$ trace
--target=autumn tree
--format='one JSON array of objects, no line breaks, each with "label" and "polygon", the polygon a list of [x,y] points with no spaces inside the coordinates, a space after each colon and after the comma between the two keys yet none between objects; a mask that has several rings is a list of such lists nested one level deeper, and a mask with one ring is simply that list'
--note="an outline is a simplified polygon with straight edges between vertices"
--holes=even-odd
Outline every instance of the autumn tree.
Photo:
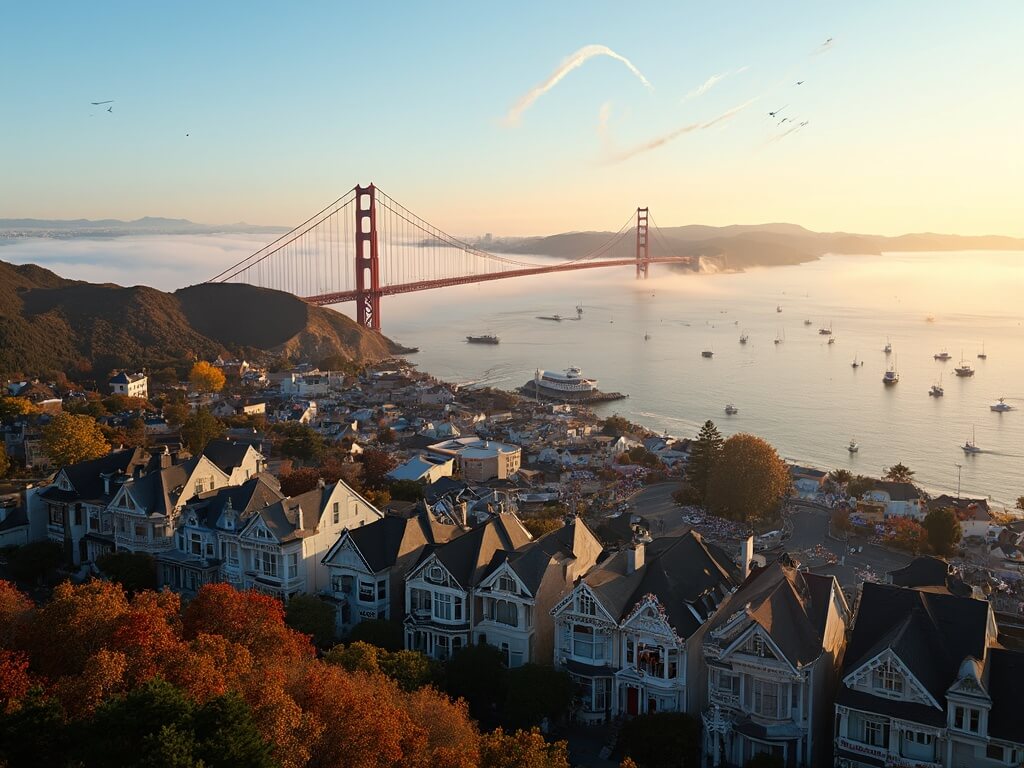
[{"label": "autumn tree", "polygon": [[480,740],[480,759],[479,768],[570,768],[567,743],[563,741],[549,743],[538,729],[507,734],[502,728],[497,728],[493,732],[482,734]]},{"label": "autumn tree", "polygon": [[288,626],[297,631],[311,636],[313,642],[317,647],[325,648],[335,641],[335,630],[336,610],[334,606],[314,595],[296,595],[289,600],[285,613],[285,620]]},{"label": "autumn tree", "polygon": [[690,447],[689,456],[685,469],[685,478],[690,492],[690,496],[701,505],[707,505],[709,485],[713,470],[721,456],[724,442],[720,432],[712,421],[708,419],[701,428],[695,440]]},{"label": "autumn tree", "polygon": [[897,517],[889,521],[892,534],[892,546],[917,554],[927,543],[927,532],[920,523],[911,518]]},{"label": "autumn tree", "polygon": [[358,460],[363,468],[363,483],[367,489],[379,490],[385,488],[388,482],[387,475],[396,465],[396,461],[392,455],[379,449],[370,448],[365,450],[359,455]]},{"label": "autumn tree", "polygon": [[182,440],[193,454],[199,454],[211,440],[221,437],[225,434],[225,426],[209,410],[199,408],[186,419],[181,428],[181,436]]},{"label": "autumn tree", "polygon": [[285,456],[306,461],[316,461],[323,455],[326,446],[323,436],[307,424],[289,423],[281,427],[283,438],[280,445],[281,453]]},{"label": "autumn tree", "polygon": [[182,402],[172,402],[164,405],[162,409],[162,414],[167,423],[172,426],[182,425],[189,416],[191,411],[188,405]]},{"label": "autumn tree", "polygon": [[198,361],[193,366],[189,375],[190,385],[194,391],[201,393],[209,393],[218,392],[224,387],[226,380],[224,373],[218,368],[205,361]]},{"label": "autumn tree", "polygon": [[18,416],[35,414],[37,411],[36,406],[29,400],[25,398],[4,396],[0,398],[0,421],[4,421]]},{"label": "autumn tree", "polygon": [[288,496],[296,496],[316,488],[322,477],[316,468],[299,468],[285,474],[282,474],[280,478],[280,486],[281,492]]},{"label": "autumn tree", "polygon": [[708,486],[708,507],[717,515],[748,522],[771,519],[777,516],[780,502],[790,490],[790,476],[787,466],[769,443],[755,436],[743,433],[730,437],[723,445],[721,456],[714,465]]},{"label": "autumn tree", "polygon": [[4,445],[0,443],[0,477],[6,476],[9,471],[11,466],[11,462],[9,458]]},{"label": "autumn tree", "polygon": [[64,466],[100,457],[108,453],[110,449],[97,422],[89,416],[62,413],[55,416],[42,430],[42,446],[45,453],[56,466]]},{"label": "autumn tree", "polygon": [[923,522],[923,526],[927,534],[928,541],[937,554],[944,555],[952,554],[962,537],[962,528],[959,520],[953,508],[947,508],[934,509],[927,514]]},{"label": "autumn tree", "polygon": [[883,477],[886,481],[911,483],[913,481],[914,471],[900,462],[887,468]]}]

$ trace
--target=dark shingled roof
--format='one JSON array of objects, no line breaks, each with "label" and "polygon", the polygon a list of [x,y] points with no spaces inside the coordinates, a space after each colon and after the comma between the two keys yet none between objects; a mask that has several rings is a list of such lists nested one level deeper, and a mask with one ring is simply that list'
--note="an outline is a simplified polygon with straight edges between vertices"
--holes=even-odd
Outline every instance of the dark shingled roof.
[{"label": "dark shingled roof", "polygon": [[193,495],[184,486],[199,461],[199,456],[162,469],[152,471],[133,481],[128,490],[135,503],[149,515],[154,514],[170,515],[181,498],[189,499]]},{"label": "dark shingled roof", "polygon": [[524,547],[513,552],[497,552],[487,572],[489,576],[501,563],[507,561],[531,594],[536,595],[546,572],[552,561],[575,558],[574,547],[576,532],[575,526],[580,525],[586,530],[581,533],[590,535],[598,545],[596,537],[578,517],[571,523],[548,533]]},{"label": "dark shingled roof", "polygon": [[232,469],[241,465],[245,455],[252,443],[247,441],[242,442],[219,438],[210,441],[201,454],[206,457],[221,470],[230,475]]},{"label": "dark shingled roof", "polygon": [[885,491],[892,501],[904,501],[922,498],[920,491],[911,483],[877,480],[874,484],[872,490]]},{"label": "dark shingled roof", "polygon": [[433,553],[463,589],[467,589],[478,584],[486,572],[496,553],[502,550],[515,550],[526,545],[532,541],[531,536],[513,514],[502,513],[491,517],[483,524],[448,542],[433,549]]},{"label": "dark shingled roof", "polygon": [[142,448],[132,448],[112,452],[96,459],[65,466],[63,470],[74,489],[78,501],[110,499],[119,487],[111,482],[111,494],[105,494],[103,475],[115,475],[119,473],[131,476],[135,469],[145,467],[149,459],[148,455]]},{"label": "dark shingled roof", "polygon": [[994,648],[990,650],[988,683],[987,688],[993,703],[988,722],[989,735],[1001,739],[1018,743],[1024,743],[1024,707],[1020,703],[1020,695],[1024,687],[1024,652]]},{"label": "dark shingled roof", "polygon": [[[706,541],[693,530],[679,536],[659,538],[645,545],[645,565],[632,573],[627,573],[627,550],[622,550],[591,571],[584,579],[602,604],[617,621],[622,621],[647,594],[654,594],[666,612],[669,623],[680,637],[688,637],[710,617],[728,592],[740,579],[740,573],[730,557],[719,547]],[[691,605],[702,618],[697,618],[690,610]]]},{"label": "dark shingled roof", "polygon": [[[854,626],[847,650],[843,672],[844,676],[857,669],[887,648],[891,649],[940,704],[944,704],[946,691],[957,677],[960,665],[966,657],[985,658],[989,604],[984,601],[952,595],[865,582]],[[876,699],[882,707],[882,699]]]},{"label": "dark shingled roof", "polygon": [[465,532],[461,528],[436,522],[428,514],[422,513],[408,518],[390,515],[367,525],[352,529],[348,531],[349,536],[373,572],[378,573],[393,566],[402,555],[421,547],[443,544]]},{"label": "dark shingled roof", "polygon": [[711,628],[726,624],[735,611],[745,607],[751,619],[761,625],[793,666],[798,667],[812,663],[822,654],[827,620],[834,592],[839,589],[834,577],[799,571],[787,557],[778,560],[752,572],[747,579],[727,600]]},{"label": "dark shingled roof", "polygon": [[954,574],[948,562],[940,558],[929,556],[920,556],[904,567],[887,573],[891,583],[898,586],[913,588],[938,588],[945,589],[951,594],[963,597],[971,597],[972,589],[960,577]]},{"label": "dark shingled roof", "polygon": [[205,524],[211,528],[215,526],[222,513],[229,503],[240,519],[246,519],[258,511],[286,497],[281,493],[276,477],[262,472],[238,486],[228,486],[202,494],[188,506],[193,509],[205,520]]}]

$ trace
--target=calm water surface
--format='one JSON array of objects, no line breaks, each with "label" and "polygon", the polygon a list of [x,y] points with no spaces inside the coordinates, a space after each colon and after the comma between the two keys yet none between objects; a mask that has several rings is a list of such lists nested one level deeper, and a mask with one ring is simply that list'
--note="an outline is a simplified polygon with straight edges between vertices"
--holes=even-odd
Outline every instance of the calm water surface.
[{"label": "calm water surface", "polygon": [[[411,358],[424,370],[453,381],[478,381],[505,388],[520,386],[538,367],[560,369],[577,364],[605,390],[627,393],[630,399],[600,406],[600,414],[618,413],[656,430],[689,437],[709,417],[727,434],[744,431],[766,437],[786,459],[876,475],[898,460],[910,466],[928,489],[955,493],[960,464],[962,493],[990,496],[1005,503],[1024,493],[1024,398],[1024,254],[983,252],[829,257],[813,263],[733,274],[671,275],[656,265],[648,282],[638,284],[627,270],[568,273],[385,298],[383,312],[385,333],[422,351]],[[464,335],[488,332],[500,334],[500,346],[466,345]],[[577,301],[585,305],[582,320],[557,323],[535,318],[550,313],[574,318]],[[953,370],[962,356],[978,370],[974,378],[957,378]],[[880,381],[888,363],[896,364],[901,382],[888,388]],[[974,432],[982,453],[966,456],[960,447]],[[988,409],[1001,396],[1016,410],[1001,414]],[[929,398],[929,386],[941,380],[946,396]],[[830,324],[837,342],[831,345],[817,330]],[[953,356],[945,363],[932,359],[943,348]],[[732,401],[740,412],[727,417],[723,407]],[[846,451],[851,437],[861,445],[858,454]],[[893,355],[882,353],[887,339],[892,341]],[[749,334],[749,344],[739,344],[741,331]],[[701,358],[704,348],[714,351],[713,359]],[[976,358],[984,343],[987,361]],[[864,366],[852,369],[854,357]]]}]

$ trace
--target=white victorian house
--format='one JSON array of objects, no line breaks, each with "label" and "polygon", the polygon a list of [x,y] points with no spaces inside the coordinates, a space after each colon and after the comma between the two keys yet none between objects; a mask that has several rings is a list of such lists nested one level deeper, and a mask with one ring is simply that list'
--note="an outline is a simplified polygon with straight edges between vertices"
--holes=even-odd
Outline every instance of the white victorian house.
[{"label": "white victorian house", "polygon": [[724,602],[704,638],[703,655],[707,673],[707,693],[704,712],[704,751],[715,765],[743,765],[759,754],[773,755],[783,766],[825,765],[831,757],[832,705],[846,639],[849,608],[835,577],[801,572],[786,554],[780,559],[752,572],[740,587]]},{"label": "white victorian house", "polygon": [[555,666],[568,671],[577,687],[577,719],[596,723],[621,715],[631,716],[662,711],[698,713],[702,688],[700,645],[707,621],[741,578],[734,561],[722,550],[691,531],[680,536],[659,538],[649,543],[635,543],[592,569],[552,611],[555,625]]}]

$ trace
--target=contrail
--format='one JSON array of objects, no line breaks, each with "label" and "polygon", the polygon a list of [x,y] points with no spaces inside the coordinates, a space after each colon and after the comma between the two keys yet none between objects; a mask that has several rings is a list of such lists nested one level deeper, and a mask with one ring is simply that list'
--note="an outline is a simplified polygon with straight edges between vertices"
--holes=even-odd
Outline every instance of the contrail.
[{"label": "contrail", "polygon": [[610,145],[610,137],[608,128],[611,112],[612,103],[609,101],[602,104],[599,110],[597,132],[600,139],[606,146]]},{"label": "contrail", "polygon": [[782,133],[770,138],[764,142],[764,146],[774,143],[783,139],[792,133],[798,131],[805,126],[799,124]]},{"label": "contrail", "polygon": [[616,154],[609,159],[607,163],[618,163],[662,146],[685,134],[707,129],[732,118],[758,100],[758,96],[727,111],[708,121],[687,124],[668,133]]},{"label": "contrail", "polygon": [[622,62],[641,82],[648,89],[654,89],[651,84],[631,61],[605,46],[596,44],[585,46],[567,57],[544,82],[534,87],[523,96],[519,100],[507,113],[505,123],[515,124],[524,112],[540,97],[552,89],[571,71],[581,66],[589,59],[600,55],[607,56]]},{"label": "contrail", "polygon": [[730,71],[714,74],[711,76],[699,86],[688,93],[682,100],[683,103],[700,96],[706,93],[719,82],[729,76],[739,74],[749,69],[749,66],[744,66],[734,71]]}]

